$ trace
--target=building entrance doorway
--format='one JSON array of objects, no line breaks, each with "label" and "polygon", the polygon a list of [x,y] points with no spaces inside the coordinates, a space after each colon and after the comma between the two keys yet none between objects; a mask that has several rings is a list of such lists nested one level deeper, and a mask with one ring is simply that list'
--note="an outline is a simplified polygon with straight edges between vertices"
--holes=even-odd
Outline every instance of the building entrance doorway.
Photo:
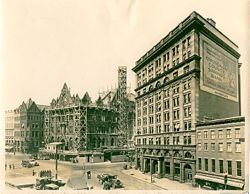
[{"label": "building entrance doorway", "polygon": [[193,177],[192,169],[190,165],[188,164],[187,163],[184,167],[184,181],[188,183],[192,183]]},{"label": "building entrance doorway", "polygon": [[151,170],[152,174],[154,174],[158,173],[158,161],[157,160],[153,160],[152,163],[152,172]]}]

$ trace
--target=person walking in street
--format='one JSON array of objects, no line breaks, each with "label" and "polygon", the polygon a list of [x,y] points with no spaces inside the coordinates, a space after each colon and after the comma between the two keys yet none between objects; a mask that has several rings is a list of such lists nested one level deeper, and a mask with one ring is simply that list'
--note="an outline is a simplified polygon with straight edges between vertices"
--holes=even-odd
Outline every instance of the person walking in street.
[{"label": "person walking in street", "polygon": [[11,164],[9,164],[9,168],[11,171]]},{"label": "person walking in street", "polygon": [[5,170],[7,170],[7,164],[5,164]]},{"label": "person walking in street", "polygon": [[13,164],[12,163],[12,168],[15,169],[15,165]]}]

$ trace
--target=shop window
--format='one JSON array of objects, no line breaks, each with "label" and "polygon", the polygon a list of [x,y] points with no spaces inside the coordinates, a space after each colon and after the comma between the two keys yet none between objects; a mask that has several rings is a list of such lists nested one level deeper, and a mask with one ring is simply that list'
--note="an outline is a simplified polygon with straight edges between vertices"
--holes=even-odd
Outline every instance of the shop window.
[{"label": "shop window", "polygon": [[242,166],[241,168],[242,164],[241,166],[241,161],[236,161],[237,169],[237,176],[242,176]]}]

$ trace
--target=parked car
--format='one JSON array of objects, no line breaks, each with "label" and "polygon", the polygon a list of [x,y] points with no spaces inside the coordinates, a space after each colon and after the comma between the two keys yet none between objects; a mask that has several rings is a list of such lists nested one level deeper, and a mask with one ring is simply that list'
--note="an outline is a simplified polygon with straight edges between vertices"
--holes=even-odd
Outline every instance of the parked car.
[{"label": "parked car", "polygon": [[96,176],[98,177],[96,178],[98,178],[100,183],[103,184],[103,189],[106,190],[110,190],[111,188],[115,189],[116,188],[122,188],[124,187],[122,183],[117,177],[117,175],[101,174]]},{"label": "parked car", "polygon": [[23,167],[27,167],[30,168],[35,166],[39,166],[39,163],[34,159],[24,159],[26,160],[22,160],[21,164]]},{"label": "parked car", "polygon": [[34,159],[30,159],[30,163],[35,166],[39,166],[39,165],[38,161]]}]

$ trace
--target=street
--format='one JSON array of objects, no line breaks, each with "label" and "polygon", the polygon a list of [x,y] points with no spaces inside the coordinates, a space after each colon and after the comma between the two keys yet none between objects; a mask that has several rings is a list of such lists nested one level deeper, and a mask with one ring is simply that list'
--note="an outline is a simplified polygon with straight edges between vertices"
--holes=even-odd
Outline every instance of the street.
[{"label": "street", "polygon": [[[101,163],[85,163],[85,169],[91,171],[91,179],[88,180],[88,184],[92,185],[96,189],[102,189],[103,185],[98,182],[97,175],[103,173],[114,175],[118,175],[118,179],[123,183],[125,190],[161,190],[162,188],[130,176],[121,172],[123,168],[124,162],[118,163],[103,162]],[[22,178],[23,177],[32,176],[33,170],[38,173],[42,170],[52,170],[53,175],[55,175],[55,160],[38,160],[40,165],[30,168],[25,168],[21,166],[21,160],[29,157],[28,156],[17,154],[16,155],[10,154],[6,154],[6,162],[7,166],[6,173],[6,179],[18,177]],[[58,177],[66,181],[71,177],[83,174],[83,164],[76,163],[78,164],[62,161],[58,161]],[[12,166],[9,170],[9,164],[13,165],[14,163],[15,168],[14,170]]]}]

